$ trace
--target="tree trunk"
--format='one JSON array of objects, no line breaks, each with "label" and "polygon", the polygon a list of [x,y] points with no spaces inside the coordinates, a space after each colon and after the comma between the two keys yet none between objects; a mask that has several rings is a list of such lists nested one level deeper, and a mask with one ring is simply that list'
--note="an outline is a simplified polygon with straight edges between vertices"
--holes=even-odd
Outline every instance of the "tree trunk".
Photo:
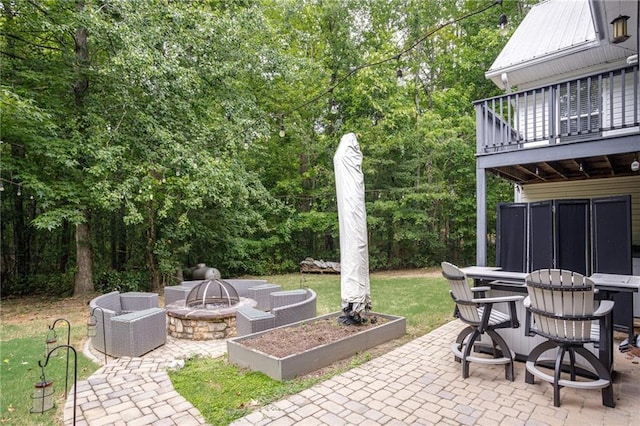
[{"label": "tree trunk", "polygon": [[147,269],[151,275],[152,285],[152,290],[158,292],[161,288],[161,281],[160,272],[158,268],[155,252],[155,247],[157,238],[155,221],[154,216],[154,212],[151,202],[148,209],[149,219],[147,233],[147,242],[146,255]]},{"label": "tree trunk", "polygon": [[[88,214],[85,214],[86,222],[76,225],[76,261],[78,270],[75,280],[74,295],[82,294],[94,291],[93,278],[93,252],[91,246],[91,240]],[[81,27],[76,30],[75,37],[75,51],[77,62],[77,77],[74,83],[74,98],[79,118],[79,133],[85,136],[86,132],[84,105],[84,101],[88,91],[89,83],[88,79],[84,73],[84,66],[87,65],[89,56],[88,49],[88,36],[86,28]],[[76,5],[78,11],[81,12],[84,8],[84,1],[78,1]]]},{"label": "tree trunk", "polygon": [[90,228],[88,223],[84,223],[76,225],[76,261],[78,269],[75,279],[74,296],[89,293],[94,291],[93,276],[93,254],[90,237]]}]

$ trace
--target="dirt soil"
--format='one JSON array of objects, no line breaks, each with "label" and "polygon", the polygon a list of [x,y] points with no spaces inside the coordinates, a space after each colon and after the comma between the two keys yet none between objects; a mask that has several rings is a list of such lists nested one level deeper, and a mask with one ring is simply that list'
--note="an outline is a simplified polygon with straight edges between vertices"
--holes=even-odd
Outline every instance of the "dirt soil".
[{"label": "dirt soil", "polygon": [[242,341],[243,345],[273,356],[280,358],[299,353],[361,332],[384,323],[387,320],[376,317],[374,321],[368,320],[365,324],[355,325],[349,325],[339,324],[337,316],[300,325],[275,329],[255,337]]}]

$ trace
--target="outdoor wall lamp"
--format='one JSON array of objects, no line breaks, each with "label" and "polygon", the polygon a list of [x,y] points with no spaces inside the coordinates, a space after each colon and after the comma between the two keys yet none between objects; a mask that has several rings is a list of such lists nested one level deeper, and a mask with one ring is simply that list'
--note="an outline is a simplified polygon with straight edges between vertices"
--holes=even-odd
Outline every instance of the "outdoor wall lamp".
[{"label": "outdoor wall lamp", "polygon": [[638,157],[635,157],[633,162],[631,163],[630,167],[633,172],[638,172],[636,171],[640,170],[640,163],[637,158]]},{"label": "outdoor wall lamp", "polygon": [[620,15],[612,21],[610,22],[613,27],[613,33],[612,42],[616,44],[626,41],[630,37],[627,32],[627,20],[631,17],[624,15]]}]

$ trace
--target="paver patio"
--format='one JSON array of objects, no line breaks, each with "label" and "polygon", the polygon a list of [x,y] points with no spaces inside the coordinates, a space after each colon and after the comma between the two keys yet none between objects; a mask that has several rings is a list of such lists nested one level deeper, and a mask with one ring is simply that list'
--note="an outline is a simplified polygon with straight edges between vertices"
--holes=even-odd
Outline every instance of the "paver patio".
[{"label": "paver patio", "polygon": [[[616,408],[602,407],[600,391],[563,389],[560,408],[553,407],[551,384],[538,382],[533,385],[524,384],[524,363],[516,363],[516,381],[505,381],[503,366],[480,366],[472,364],[470,378],[461,379],[460,365],[454,362],[449,345],[464,325],[455,320],[388,353],[306,390],[264,407],[236,421],[233,425],[379,425],[428,424],[475,425],[637,425],[640,418],[640,358],[616,350],[614,367],[618,374],[614,387]],[[173,389],[165,369],[178,359],[184,359],[196,353],[208,356],[221,356],[226,350],[226,343],[181,341],[170,338],[165,346],[140,358],[121,358],[102,367],[87,380],[78,383],[77,425],[172,425],[206,424],[200,413]],[[72,424],[73,407],[71,394],[65,408],[65,424]]]}]

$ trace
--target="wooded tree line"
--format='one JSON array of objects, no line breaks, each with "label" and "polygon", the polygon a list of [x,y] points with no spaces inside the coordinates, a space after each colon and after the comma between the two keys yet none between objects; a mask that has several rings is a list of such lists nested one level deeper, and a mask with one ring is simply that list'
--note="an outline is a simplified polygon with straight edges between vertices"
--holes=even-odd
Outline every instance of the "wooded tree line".
[{"label": "wooded tree line", "polygon": [[[161,1],[139,0],[1,0],[1,60],[1,275],[3,295],[43,292],[54,294],[81,293],[107,287],[156,289],[176,283],[184,269],[201,262],[219,269],[226,276],[294,271],[305,257],[339,261],[339,237],[332,158],[343,133],[356,132],[363,152],[371,269],[433,266],[444,260],[470,264],[475,258],[475,126],[472,102],[499,93],[483,76],[507,39],[498,32],[498,17],[504,12],[515,27],[532,1],[510,1],[450,25],[445,22],[492,5],[491,0],[237,0]],[[510,199],[511,187],[497,180],[490,182],[490,203]],[[414,42],[441,26],[440,30],[418,43]]]}]

